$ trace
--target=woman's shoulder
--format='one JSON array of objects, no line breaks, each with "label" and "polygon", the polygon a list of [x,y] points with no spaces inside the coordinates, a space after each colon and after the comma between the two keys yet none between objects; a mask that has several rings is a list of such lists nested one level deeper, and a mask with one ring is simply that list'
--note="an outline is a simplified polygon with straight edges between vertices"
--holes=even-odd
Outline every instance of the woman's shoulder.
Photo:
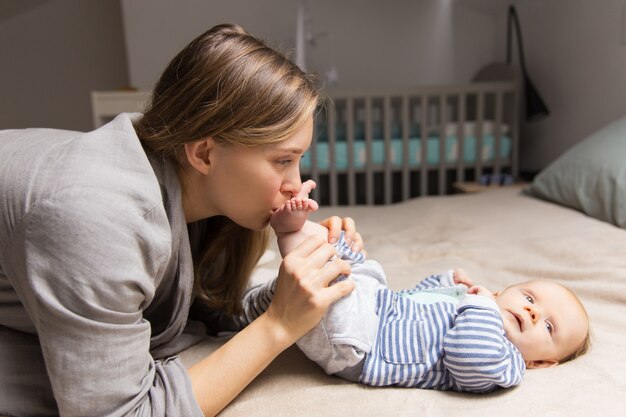
[{"label": "woman's shoulder", "polygon": [[28,129],[21,131],[9,131],[5,133],[5,140],[0,146],[10,157],[4,158],[3,178],[0,182],[5,182],[2,194],[5,199],[16,200],[19,206],[26,212],[45,201],[52,199],[59,200],[61,195],[69,205],[88,204],[110,210],[126,209],[146,214],[162,203],[160,186],[146,154],[134,130],[131,115],[121,115],[112,122],[91,132],[74,132],[49,129]]}]

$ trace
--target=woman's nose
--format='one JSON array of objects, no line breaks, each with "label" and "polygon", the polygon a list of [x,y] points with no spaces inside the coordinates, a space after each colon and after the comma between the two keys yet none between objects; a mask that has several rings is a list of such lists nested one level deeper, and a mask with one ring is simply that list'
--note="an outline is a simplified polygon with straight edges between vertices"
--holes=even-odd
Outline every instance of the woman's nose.
[{"label": "woman's nose", "polygon": [[301,188],[302,184],[299,173],[298,171],[296,175],[290,175],[283,183],[281,188],[281,192],[291,198],[298,194]]},{"label": "woman's nose", "polygon": [[536,310],[531,306],[525,306],[522,308],[527,311],[533,324],[534,324],[538,321],[539,317],[539,316]]}]

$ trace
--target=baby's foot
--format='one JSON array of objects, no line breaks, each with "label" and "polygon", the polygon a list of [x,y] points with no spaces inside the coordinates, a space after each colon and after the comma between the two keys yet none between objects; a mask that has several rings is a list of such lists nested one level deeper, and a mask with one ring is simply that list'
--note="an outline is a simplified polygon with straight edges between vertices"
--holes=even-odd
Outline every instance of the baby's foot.
[{"label": "baby's foot", "polygon": [[293,232],[300,230],[308,218],[309,213],[316,211],[319,207],[316,201],[308,198],[309,193],[316,187],[315,181],[309,180],[302,184],[301,190],[297,195],[286,202],[282,207],[275,211],[270,220],[270,224],[277,234]]}]

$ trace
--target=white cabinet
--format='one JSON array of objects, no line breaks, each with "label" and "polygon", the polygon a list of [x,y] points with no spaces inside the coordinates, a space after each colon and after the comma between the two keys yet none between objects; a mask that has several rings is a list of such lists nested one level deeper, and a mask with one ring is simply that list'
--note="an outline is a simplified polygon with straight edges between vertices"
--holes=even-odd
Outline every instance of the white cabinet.
[{"label": "white cabinet", "polygon": [[147,91],[91,91],[91,97],[94,129],[99,127],[111,120],[120,113],[125,112],[142,112],[150,97],[151,92]]}]

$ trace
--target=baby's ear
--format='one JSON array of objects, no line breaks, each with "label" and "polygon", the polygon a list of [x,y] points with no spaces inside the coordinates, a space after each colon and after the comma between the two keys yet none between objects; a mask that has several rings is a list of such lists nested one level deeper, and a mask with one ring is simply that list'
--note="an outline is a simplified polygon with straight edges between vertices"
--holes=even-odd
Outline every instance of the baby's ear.
[{"label": "baby's ear", "polygon": [[555,366],[559,364],[558,360],[554,359],[551,359],[547,360],[526,361],[526,367],[529,369],[546,368],[550,368]]}]

